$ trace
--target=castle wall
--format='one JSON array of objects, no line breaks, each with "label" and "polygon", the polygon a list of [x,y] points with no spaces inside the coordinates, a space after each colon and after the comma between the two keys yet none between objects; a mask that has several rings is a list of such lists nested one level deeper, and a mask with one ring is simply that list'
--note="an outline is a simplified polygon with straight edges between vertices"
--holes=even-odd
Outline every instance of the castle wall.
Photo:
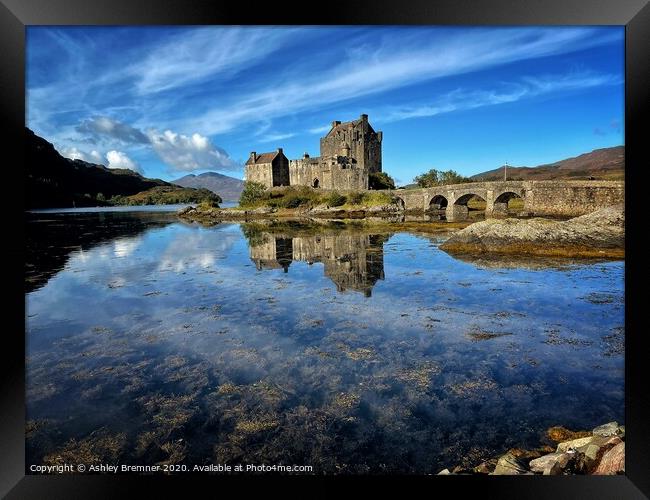
[{"label": "castle wall", "polygon": [[290,160],[289,167],[290,185],[300,185],[314,187],[314,181],[318,179],[318,187],[322,189],[355,190],[364,190],[368,189],[368,173],[363,169],[337,163],[334,159],[328,161],[321,158],[306,158],[308,159]]},{"label": "castle wall", "polygon": [[268,188],[273,187],[273,168],[272,163],[260,163],[262,164],[246,165],[245,168],[245,180],[248,181],[261,183]]}]

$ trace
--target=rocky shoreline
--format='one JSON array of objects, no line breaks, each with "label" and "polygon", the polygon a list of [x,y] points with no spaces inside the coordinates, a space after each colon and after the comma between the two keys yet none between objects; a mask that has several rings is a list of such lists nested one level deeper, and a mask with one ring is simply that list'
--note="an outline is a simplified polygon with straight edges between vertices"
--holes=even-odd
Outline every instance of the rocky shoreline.
[{"label": "rocky shoreline", "polygon": [[330,207],[323,204],[312,208],[281,209],[268,207],[262,207],[254,209],[230,208],[206,208],[189,206],[179,211],[178,216],[184,219],[201,222],[215,222],[223,220],[243,220],[277,218],[339,218],[360,219],[368,217],[391,217],[401,211],[396,205],[379,205],[370,207],[361,205],[343,209],[339,207]]},{"label": "rocky shoreline", "polygon": [[[473,223],[469,220],[453,224],[453,228],[464,227],[458,231],[454,231],[446,241],[440,245],[440,249],[455,256],[528,256],[619,259],[624,258],[625,218],[623,204],[600,209],[589,214],[562,221],[544,218],[492,218]],[[178,215],[181,219],[209,225],[225,221],[250,221],[266,219],[295,219],[334,220],[351,219],[392,223],[408,222],[409,217],[395,205],[359,206],[341,208],[321,205],[315,207],[290,209],[265,207],[255,209],[196,207],[190,206],[179,211]]]},{"label": "rocky shoreline", "polygon": [[524,219],[488,219],[471,225],[453,235],[439,247],[450,254],[520,254],[554,256],[623,258],[624,254],[625,225],[624,206],[618,205],[600,209],[589,214],[562,221],[558,221],[540,218]]},{"label": "rocky shoreline", "polygon": [[[442,470],[438,475],[460,475],[464,474],[477,475],[617,475],[625,473],[625,427],[615,422],[609,422],[590,431],[575,432],[562,427],[551,427],[546,434],[547,443],[534,450],[511,449],[503,455],[481,462],[473,467],[456,466]],[[558,443],[554,449],[549,443]]]}]

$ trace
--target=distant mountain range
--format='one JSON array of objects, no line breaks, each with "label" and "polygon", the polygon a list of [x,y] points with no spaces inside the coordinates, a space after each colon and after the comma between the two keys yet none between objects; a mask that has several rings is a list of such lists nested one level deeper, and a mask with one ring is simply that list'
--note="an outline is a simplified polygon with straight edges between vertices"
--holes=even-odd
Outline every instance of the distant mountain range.
[{"label": "distant mountain range", "polygon": [[214,172],[207,172],[199,175],[190,174],[170,182],[174,184],[185,187],[196,188],[205,188],[219,195],[225,201],[238,201],[244,186],[245,181]]},{"label": "distant mountain range", "polygon": [[[540,180],[569,179],[578,180],[591,178],[601,180],[623,180],[625,167],[624,146],[617,146],[609,148],[597,149],[579,156],[562,160],[551,164],[540,165],[535,167],[515,166],[507,165],[507,179],[512,180]],[[504,166],[471,176],[471,180],[482,181],[491,181],[502,180],[504,176]]]},{"label": "distant mountain range", "polygon": [[102,165],[64,158],[56,150],[53,145],[25,127],[26,208],[55,208],[116,205],[158,204],[173,203],[192,203],[204,201],[218,202],[218,197],[208,190],[183,188],[162,180],[147,178],[129,169],[110,169]]}]

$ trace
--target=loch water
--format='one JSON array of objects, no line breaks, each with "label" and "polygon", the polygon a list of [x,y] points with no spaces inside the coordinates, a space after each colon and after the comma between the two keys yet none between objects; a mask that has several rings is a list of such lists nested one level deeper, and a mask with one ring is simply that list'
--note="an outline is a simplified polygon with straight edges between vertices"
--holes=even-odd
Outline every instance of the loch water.
[{"label": "loch water", "polygon": [[461,463],[473,464],[513,448],[538,447],[548,427],[561,425],[578,431],[614,420],[624,424],[624,261],[456,258],[439,249],[446,233],[425,233],[413,229],[367,228],[359,224],[223,223],[208,227],[180,221],[174,213],[161,211],[69,212],[26,213],[26,350],[27,464],[100,463],[209,465],[214,464],[310,465],[316,474],[408,472],[427,475]]}]

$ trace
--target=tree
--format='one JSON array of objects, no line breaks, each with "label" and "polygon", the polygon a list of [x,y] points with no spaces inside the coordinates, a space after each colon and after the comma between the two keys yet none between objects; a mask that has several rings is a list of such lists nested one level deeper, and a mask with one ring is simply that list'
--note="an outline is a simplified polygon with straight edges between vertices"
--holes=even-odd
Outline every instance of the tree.
[{"label": "tree", "polygon": [[429,171],[423,174],[419,175],[414,178],[415,181],[419,186],[424,188],[439,185],[439,171],[435,169],[430,169]]},{"label": "tree", "polygon": [[441,172],[439,178],[439,183],[442,185],[454,184],[458,184],[471,181],[469,179],[459,174],[453,170],[448,170],[450,171]]},{"label": "tree", "polygon": [[384,189],[395,189],[395,184],[394,179],[384,172],[373,172],[369,174],[369,189],[379,190]]},{"label": "tree", "polygon": [[430,187],[442,185],[456,184],[468,182],[472,182],[470,178],[465,177],[453,170],[443,171],[439,171],[435,169],[431,169],[426,173],[416,176],[414,180],[421,187]]},{"label": "tree", "polygon": [[239,205],[242,206],[250,206],[255,204],[266,197],[266,186],[258,182],[252,181],[246,181],[242,192],[240,196]]}]

